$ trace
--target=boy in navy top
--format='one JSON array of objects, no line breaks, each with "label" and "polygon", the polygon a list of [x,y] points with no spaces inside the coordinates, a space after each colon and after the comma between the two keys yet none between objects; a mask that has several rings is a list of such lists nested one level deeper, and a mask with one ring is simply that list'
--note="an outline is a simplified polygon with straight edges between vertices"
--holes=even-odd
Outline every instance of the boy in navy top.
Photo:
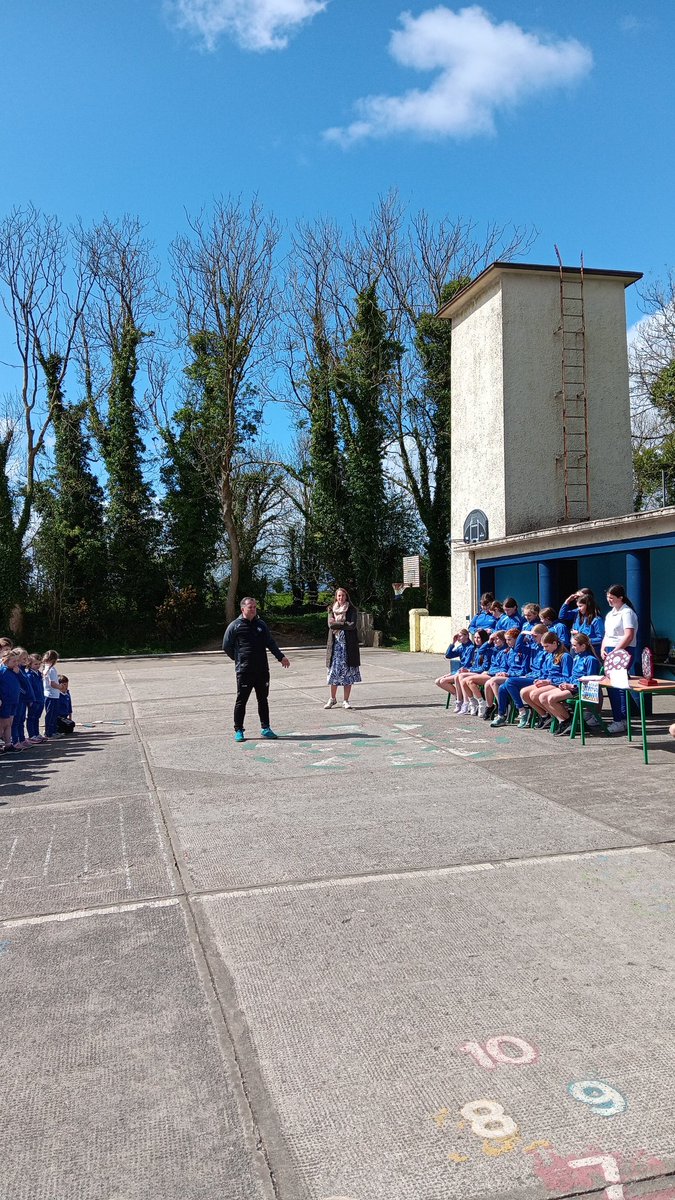
[{"label": "boy in navy top", "polygon": [[[459,659],[459,666],[458,670],[462,671],[467,669],[473,657],[474,647],[467,629],[461,629],[454,637],[453,641],[446,651],[445,658],[450,660]],[[450,673],[436,678],[434,682],[440,688],[448,693],[455,695],[458,709],[461,704],[461,700],[457,701],[456,682],[456,674]]]},{"label": "boy in navy top", "polygon": [[57,730],[64,734],[69,735],[74,733],[75,723],[72,717],[72,703],[70,693],[68,689],[69,679],[64,675],[59,675],[59,686],[61,693],[57,701]]}]

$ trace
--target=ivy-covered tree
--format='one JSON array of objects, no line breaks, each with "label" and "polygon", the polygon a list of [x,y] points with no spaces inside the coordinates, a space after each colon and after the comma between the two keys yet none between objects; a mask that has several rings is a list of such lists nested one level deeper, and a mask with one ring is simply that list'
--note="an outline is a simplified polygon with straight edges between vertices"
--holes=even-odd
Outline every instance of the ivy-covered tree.
[{"label": "ivy-covered tree", "polygon": [[0,627],[7,630],[13,610],[23,597],[25,592],[26,562],[22,549],[22,540],[18,530],[18,522],[16,513],[17,497],[12,482],[12,453],[15,440],[15,429],[8,423],[0,438]]},{"label": "ivy-covered tree", "polygon": [[48,478],[41,482],[37,498],[37,508],[41,519],[35,542],[35,549],[42,577],[49,582],[44,594],[48,597],[53,631],[101,629],[106,598],[107,558],[105,538],[102,489],[90,467],[91,445],[84,427],[86,403],[66,405],[61,384],[62,364],[59,355],[52,355],[43,363],[48,392],[52,398],[52,418],[54,437],[53,468]]},{"label": "ivy-covered tree", "polygon": [[215,562],[221,524],[217,494],[203,468],[201,452],[196,440],[201,435],[193,406],[187,402],[176,411],[171,421],[161,428],[164,445],[164,456],[160,474],[164,489],[161,506],[164,517],[164,544],[166,568],[171,585],[175,588],[193,588],[197,596],[197,607],[203,609],[207,596],[209,576]]},{"label": "ivy-covered tree", "polygon": [[386,315],[379,306],[375,284],[370,284],[358,294],[352,332],[346,346],[344,357],[335,372],[335,387],[338,398],[344,450],[345,501],[344,527],[348,535],[353,576],[360,605],[382,614],[389,606],[397,542],[395,519],[387,493],[384,469],[387,434],[384,413],[387,393],[393,387],[393,378],[402,354],[402,345],[391,335]]}]

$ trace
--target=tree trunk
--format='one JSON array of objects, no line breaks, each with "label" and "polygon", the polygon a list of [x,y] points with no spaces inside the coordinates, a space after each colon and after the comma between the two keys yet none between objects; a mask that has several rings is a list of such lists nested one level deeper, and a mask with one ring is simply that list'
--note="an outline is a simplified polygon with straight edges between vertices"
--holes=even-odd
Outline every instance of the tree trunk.
[{"label": "tree trunk", "polygon": [[228,624],[235,619],[237,608],[237,593],[239,582],[241,559],[240,543],[235,519],[233,499],[230,478],[223,473],[221,480],[220,498],[223,521],[227,533],[230,550],[230,576],[226,604],[226,619]]}]

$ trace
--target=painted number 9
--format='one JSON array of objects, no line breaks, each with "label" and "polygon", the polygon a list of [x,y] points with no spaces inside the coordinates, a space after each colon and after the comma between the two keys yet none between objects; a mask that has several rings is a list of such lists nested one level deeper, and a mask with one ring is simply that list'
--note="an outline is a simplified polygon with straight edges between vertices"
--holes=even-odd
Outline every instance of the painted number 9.
[{"label": "painted number 9", "polygon": [[601,1081],[595,1080],[582,1080],[568,1084],[568,1090],[572,1098],[588,1105],[595,1115],[606,1117],[614,1116],[624,1112],[627,1106],[626,1100],[618,1091]]}]

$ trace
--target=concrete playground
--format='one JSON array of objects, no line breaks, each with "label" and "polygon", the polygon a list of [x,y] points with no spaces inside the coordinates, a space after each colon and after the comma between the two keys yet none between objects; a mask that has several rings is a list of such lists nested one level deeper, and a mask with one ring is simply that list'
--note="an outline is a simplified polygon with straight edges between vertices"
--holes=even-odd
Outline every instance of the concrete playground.
[{"label": "concrete playground", "polygon": [[442,657],[366,650],[353,711],[322,709],[327,696],[322,650],[289,651],[290,671],[272,661],[271,711],[278,742],[261,741],[254,701],[249,706],[246,743],[236,746],[232,737],[233,667],[221,654],[67,664],[79,730],[74,737],[0,760],[0,977],[2,1048],[0,1198],[15,1200],[541,1200],[575,1196],[675,1200],[675,786],[675,744],[666,732],[675,697],[663,698],[650,726],[650,765],[643,765],[640,738],[577,741],[451,716],[431,680],[444,669]]}]

